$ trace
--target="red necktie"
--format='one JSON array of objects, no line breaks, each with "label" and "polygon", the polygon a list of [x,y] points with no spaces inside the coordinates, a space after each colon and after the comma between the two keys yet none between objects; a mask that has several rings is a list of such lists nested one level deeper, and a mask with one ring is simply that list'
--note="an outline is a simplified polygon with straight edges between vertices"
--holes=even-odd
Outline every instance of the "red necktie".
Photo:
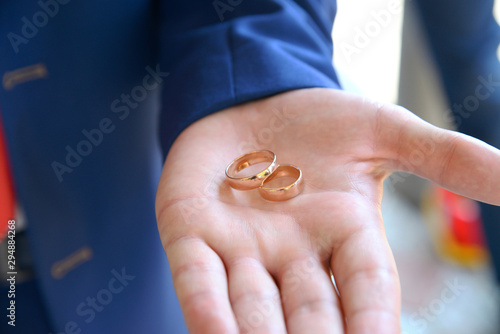
[{"label": "red necktie", "polygon": [[8,162],[6,140],[3,132],[3,128],[1,118],[0,119],[0,242],[4,239],[7,233],[8,227],[8,221],[14,219],[14,211],[15,203],[13,187]]}]

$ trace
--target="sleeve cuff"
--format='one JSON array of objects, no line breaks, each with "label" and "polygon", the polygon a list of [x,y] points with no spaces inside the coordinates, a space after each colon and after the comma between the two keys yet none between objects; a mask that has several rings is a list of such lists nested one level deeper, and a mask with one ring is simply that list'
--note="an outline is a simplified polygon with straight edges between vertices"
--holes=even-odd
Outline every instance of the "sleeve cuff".
[{"label": "sleeve cuff", "polygon": [[316,87],[339,88],[339,83],[332,64],[332,44],[329,29],[318,25],[300,6],[290,4],[280,6],[269,13],[248,16],[180,33],[162,44],[162,66],[171,73],[163,86],[160,132],[161,143],[165,156],[177,136],[188,126],[195,121],[209,114],[240,103],[273,95],[290,90]]}]

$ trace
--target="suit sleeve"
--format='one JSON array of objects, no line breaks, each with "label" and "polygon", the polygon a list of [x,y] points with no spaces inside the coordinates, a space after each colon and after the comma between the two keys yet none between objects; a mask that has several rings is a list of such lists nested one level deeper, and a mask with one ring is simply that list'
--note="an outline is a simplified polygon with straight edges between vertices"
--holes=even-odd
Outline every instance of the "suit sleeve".
[{"label": "suit sleeve", "polygon": [[333,47],[331,37],[331,31],[336,10],[335,0],[184,0],[180,1],[163,1],[160,6],[160,65],[171,74],[164,82],[160,128],[161,144],[165,154],[179,133],[196,120],[213,112],[244,102],[295,89],[317,87],[340,88],[332,63]]}]

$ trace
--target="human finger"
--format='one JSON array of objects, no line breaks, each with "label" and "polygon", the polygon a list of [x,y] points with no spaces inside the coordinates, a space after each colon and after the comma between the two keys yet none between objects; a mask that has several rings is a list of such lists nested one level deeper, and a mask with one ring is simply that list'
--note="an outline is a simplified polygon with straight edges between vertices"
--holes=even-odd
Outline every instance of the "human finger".
[{"label": "human finger", "polygon": [[229,294],[232,307],[241,333],[264,333],[275,334],[286,333],[286,329],[281,304],[280,294],[273,278],[266,269],[256,258],[247,256],[243,257],[237,257],[227,262],[226,265],[228,273],[229,285]]},{"label": "human finger", "polygon": [[347,324],[347,333],[354,333],[387,334],[400,332],[399,316],[400,312],[400,286],[397,272],[390,248],[387,243],[383,229],[378,221],[372,221],[348,235],[333,251],[331,266],[339,292]]},{"label": "human finger", "polygon": [[223,262],[215,252],[202,240],[192,237],[181,237],[166,243],[165,248],[171,269],[174,286],[188,329],[190,333],[238,333],[238,328],[229,302],[227,276]]},{"label": "human finger", "polygon": [[399,170],[410,172],[433,181],[450,190],[465,196],[491,204],[500,205],[500,151],[493,147],[477,139],[460,133],[439,128],[432,125],[415,116],[405,109],[396,107],[384,107],[380,110],[378,133],[379,149],[383,149],[390,158],[392,168]]},{"label": "human finger", "polygon": [[344,329],[344,320],[339,301],[329,274],[322,263],[313,255],[299,250],[291,253],[277,275],[280,289],[288,333],[343,333]]}]

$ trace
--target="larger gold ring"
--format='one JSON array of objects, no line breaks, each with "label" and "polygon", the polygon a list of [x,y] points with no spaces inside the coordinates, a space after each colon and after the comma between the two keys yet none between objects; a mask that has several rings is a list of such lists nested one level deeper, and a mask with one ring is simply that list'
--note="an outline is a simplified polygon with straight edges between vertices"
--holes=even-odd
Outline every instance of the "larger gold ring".
[{"label": "larger gold ring", "polygon": [[[254,151],[243,155],[237,158],[227,166],[225,173],[229,183],[234,189],[243,190],[248,190],[257,188],[261,185],[263,180],[271,174],[276,169],[276,156],[272,151],[266,150]],[[265,169],[257,174],[246,177],[238,177],[238,173],[242,170],[250,166],[264,162],[270,162],[269,166]]]},{"label": "larger gold ring", "polygon": [[[273,201],[284,201],[292,198],[296,196],[301,193],[304,187],[302,172],[300,169],[292,165],[279,165],[272,174],[267,177],[259,188],[259,191],[262,197],[268,200]],[[276,188],[272,188],[267,186],[269,182],[275,179],[287,176],[291,177],[295,179],[295,181],[288,185],[283,187]]]}]

